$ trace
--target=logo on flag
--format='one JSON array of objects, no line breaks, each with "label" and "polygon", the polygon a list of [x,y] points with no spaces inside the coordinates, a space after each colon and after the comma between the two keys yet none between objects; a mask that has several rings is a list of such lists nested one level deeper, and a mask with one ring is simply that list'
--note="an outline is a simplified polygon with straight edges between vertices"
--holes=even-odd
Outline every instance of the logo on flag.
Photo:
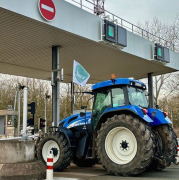
[{"label": "logo on flag", "polygon": [[76,61],[74,59],[73,70],[73,82],[82,86],[85,86],[87,82],[90,77],[90,75],[83,67],[83,66]]}]

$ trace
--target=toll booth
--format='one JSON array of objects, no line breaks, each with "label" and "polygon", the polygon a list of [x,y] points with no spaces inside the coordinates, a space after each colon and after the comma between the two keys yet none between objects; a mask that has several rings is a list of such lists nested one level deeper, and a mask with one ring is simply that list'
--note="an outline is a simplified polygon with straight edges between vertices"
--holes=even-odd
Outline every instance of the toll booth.
[{"label": "toll booth", "polygon": [[16,136],[16,128],[13,126],[15,125],[14,122],[17,121],[18,117],[18,111],[15,111],[11,110],[13,111],[5,110],[0,110],[0,138],[8,138]]}]

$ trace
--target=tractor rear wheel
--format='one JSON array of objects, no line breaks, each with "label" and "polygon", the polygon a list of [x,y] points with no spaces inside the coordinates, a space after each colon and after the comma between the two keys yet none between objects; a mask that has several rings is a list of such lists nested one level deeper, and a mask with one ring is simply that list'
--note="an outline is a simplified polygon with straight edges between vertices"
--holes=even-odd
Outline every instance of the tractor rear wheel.
[{"label": "tractor rear wheel", "polygon": [[52,150],[53,150],[54,159],[54,163],[53,168],[54,166],[54,171],[62,171],[68,167],[69,166],[72,159],[72,151],[70,147],[68,146],[68,142],[66,138],[63,134],[59,133],[52,133],[50,134],[42,134],[39,138],[38,143],[36,148],[37,154],[37,159],[42,160],[42,161],[45,165],[47,161],[47,156],[51,149]]},{"label": "tractor rear wheel", "polygon": [[90,167],[94,166],[96,162],[95,159],[81,159],[75,156],[73,159],[73,162],[76,166],[81,167]]},{"label": "tractor rear wheel", "polygon": [[113,174],[118,175],[128,176],[138,174],[146,170],[146,169],[150,164],[153,157],[153,140],[151,137],[151,132],[149,126],[143,122],[137,117],[133,117],[132,115],[123,114],[119,115],[116,115],[111,118],[108,118],[107,121],[103,124],[98,132],[97,141],[97,155],[99,160],[102,164],[102,166],[106,168],[108,172]]},{"label": "tractor rear wheel", "polygon": [[160,170],[164,169],[170,165],[172,161],[172,159],[174,159],[178,152],[177,149],[178,144],[177,137],[174,131],[173,132],[173,128],[168,125],[161,125],[153,128],[154,131],[158,133],[158,141],[161,146],[161,152],[164,158],[168,158],[166,165],[162,165],[157,161],[154,160],[151,165],[152,169]]}]

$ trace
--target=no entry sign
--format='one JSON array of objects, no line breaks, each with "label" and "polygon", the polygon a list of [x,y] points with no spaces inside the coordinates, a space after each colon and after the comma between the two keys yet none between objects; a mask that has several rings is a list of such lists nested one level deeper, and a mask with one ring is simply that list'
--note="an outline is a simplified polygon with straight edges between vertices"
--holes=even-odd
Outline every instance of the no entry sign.
[{"label": "no entry sign", "polygon": [[39,10],[41,14],[43,17],[44,18],[48,21],[52,21],[54,19],[56,12],[55,6],[52,0],[39,0]]}]

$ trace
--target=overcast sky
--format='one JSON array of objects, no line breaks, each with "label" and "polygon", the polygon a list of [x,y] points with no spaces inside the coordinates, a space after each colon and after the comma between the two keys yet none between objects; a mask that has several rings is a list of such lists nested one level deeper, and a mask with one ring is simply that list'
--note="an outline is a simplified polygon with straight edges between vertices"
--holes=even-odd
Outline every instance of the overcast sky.
[{"label": "overcast sky", "polygon": [[[137,25],[138,22],[144,23],[146,21],[152,20],[156,17],[164,23],[171,24],[175,21],[176,18],[179,13],[179,0],[105,0],[105,9],[114,14],[132,23]],[[82,0],[83,4],[93,9],[93,6],[85,0]],[[73,4],[73,0],[65,0],[67,1]],[[87,0],[92,2],[94,1],[92,0]],[[75,1],[80,2],[80,0]]]},{"label": "overcast sky", "polygon": [[173,23],[176,17],[179,12],[179,0],[105,0],[105,9],[111,12],[112,12],[122,18],[136,25],[139,21],[143,23],[146,21],[151,20],[155,17],[156,17],[165,23]]}]

